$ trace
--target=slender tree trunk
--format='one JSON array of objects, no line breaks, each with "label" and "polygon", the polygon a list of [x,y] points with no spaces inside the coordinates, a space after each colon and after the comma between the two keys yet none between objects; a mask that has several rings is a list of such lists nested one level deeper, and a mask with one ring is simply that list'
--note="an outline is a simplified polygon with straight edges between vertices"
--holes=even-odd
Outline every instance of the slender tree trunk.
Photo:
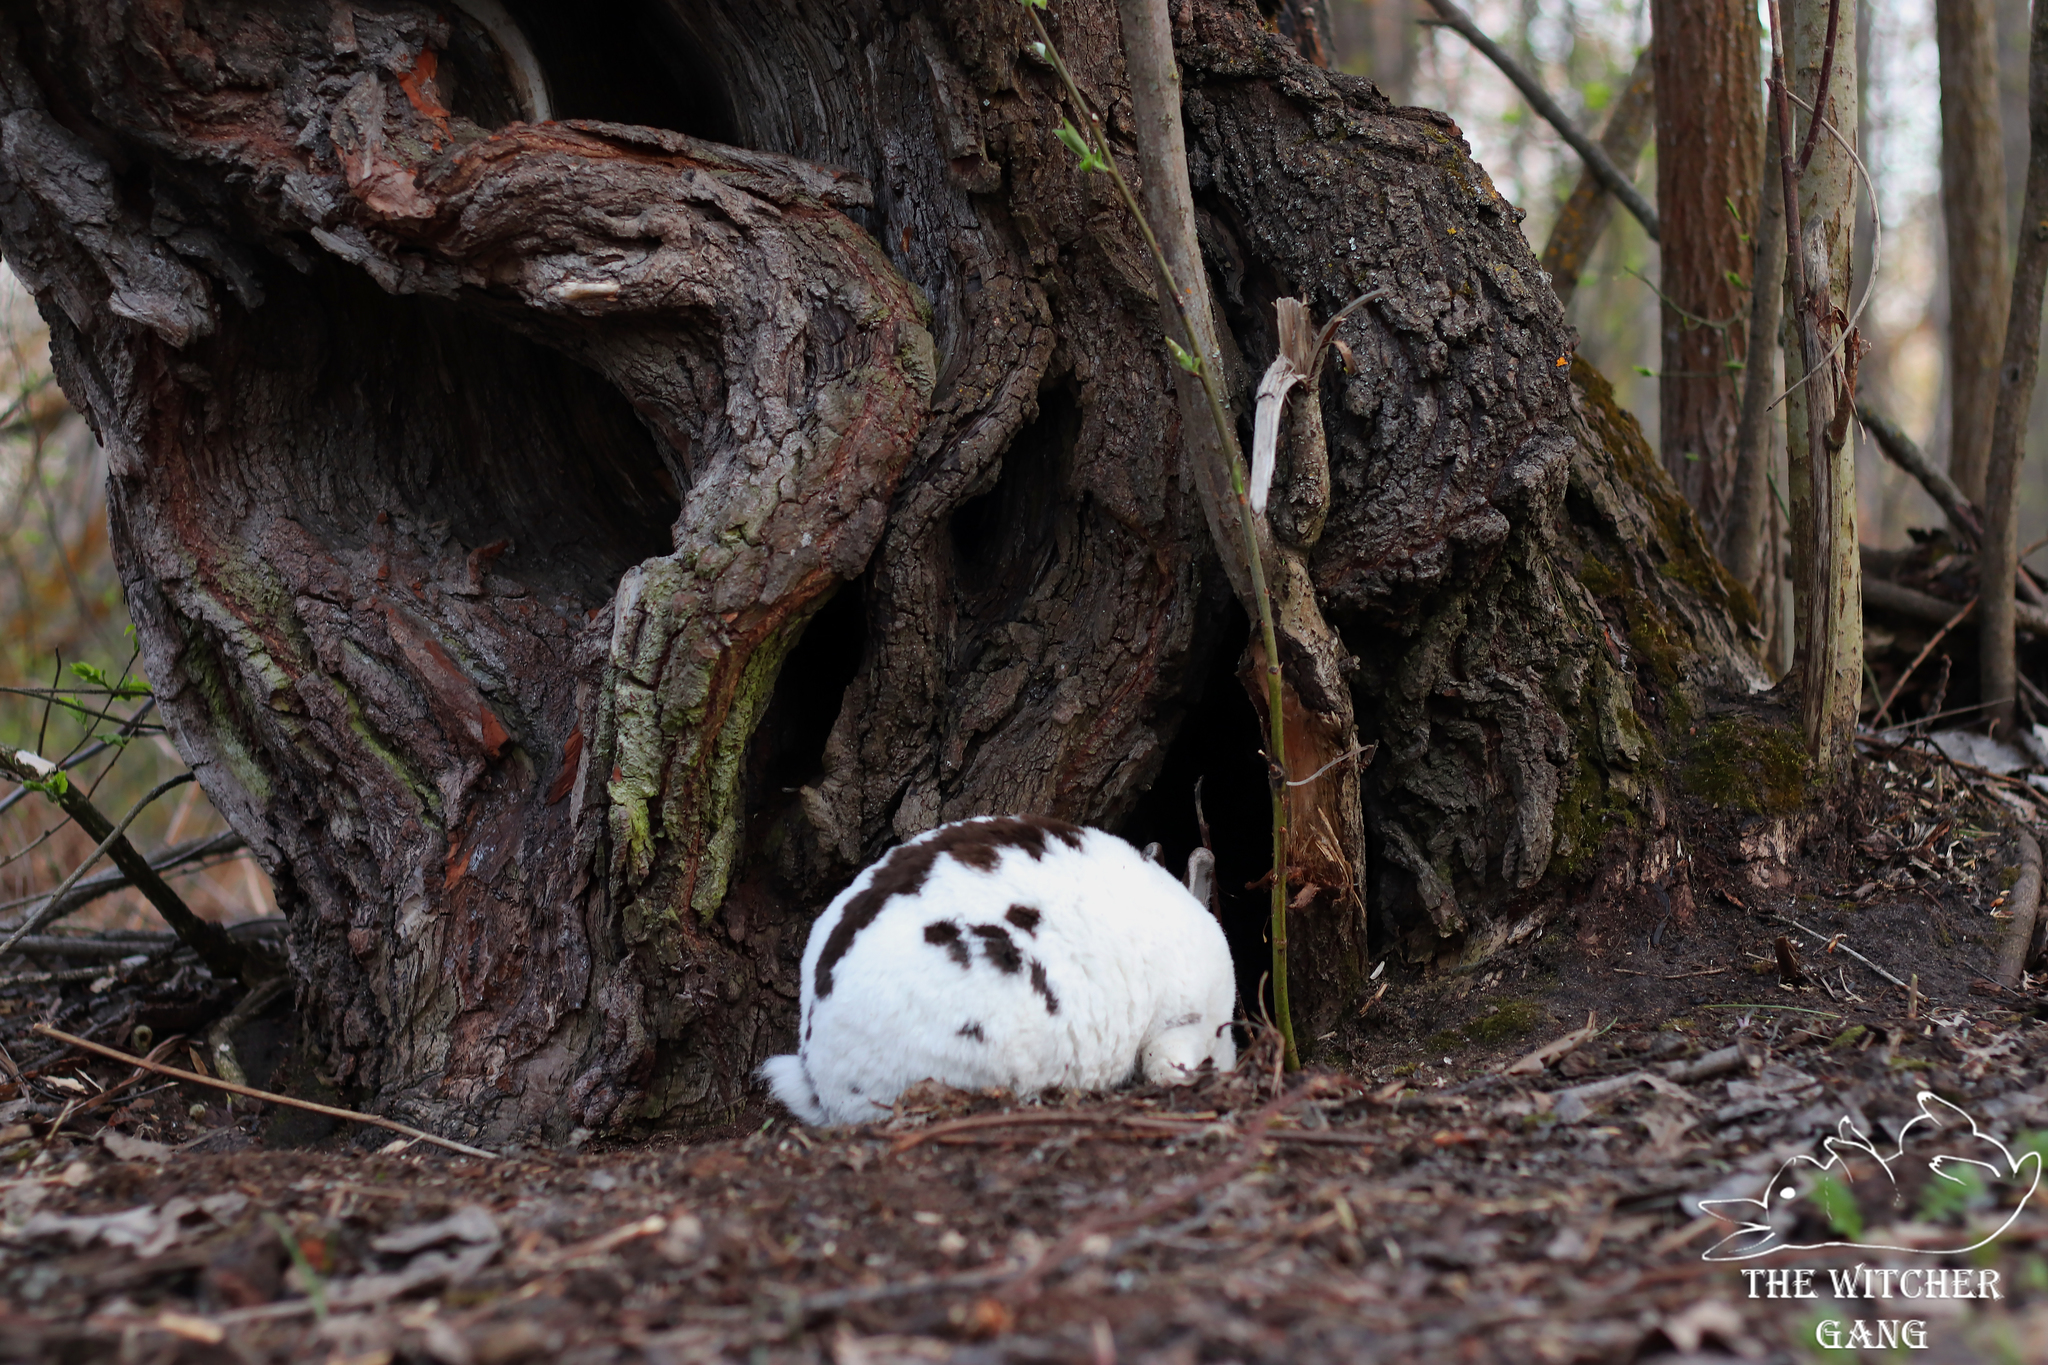
[{"label": "slender tree trunk", "polygon": [[[1366,846],[1356,764],[1345,760],[1359,745],[1346,674],[1352,657],[1318,605],[1307,562],[1329,513],[1328,455],[1318,400],[1304,394],[1289,430],[1287,475],[1268,519],[1256,518],[1245,500],[1232,491],[1229,470],[1244,468],[1234,431],[1220,425],[1200,376],[1178,368],[1175,384],[1193,475],[1219,553],[1248,618],[1273,624],[1272,658],[1262,629],[1251,641],[1246,668],[1248,692],[1270,728],[1276,676],[1285,750],[1273,753],[1275,782],[1301,777],[1301,787],[1275,788],[1275,855],[1281,871],[1274,888],[1274,1014],[1286,1038],[1290,1066],[1297,1060],[1287,995],[1286,953],[1297,945],[1306,968],[1323,976],[1324,994],[1344,995],[1363,983],[1368,965],[1363,899],[1356,892],[1366,881]],[[1171,278],[1158,281],[1162,291],[1178,284],[1183,296],[1179,310],[1162,294],[1160,327],[1188,353],[1201,357],[1213,384],[1227,383],[1197,231],[1182,128],[1180,82],[1164,0],[1118,0],[1145,211]],[[1289,881],[1299,890],[1300,904],[1284,905]],[[1255,574],[1246,537],[1247,518],[1258,558]],[[1291,936],[1285,929],[1287,908],[1293,909]]]},{"label": "slender tree trunk", "polygon": [[2029,152],[2030,62],[2031,0],[1994,0],[1996,7],[1999,77],[1998,84],[1999,124],[2005,169],[2006,199],[2006,241],[2017,243]]},{"label": "slender tree trunk", "polygon": [[1950,302],[1949,371],[1952,398],[1949,459],[1949,475],[1971,501],[1982,505],[2008,299],[2006,234],[2006,176],[1999,117],[1995,0],[1938,0],[1935,11],[1939,49],[1942,128],[1942,188]]},{"label": "slender tree trunk", "polygon": [[1410,101],[1417,51],[1418,26],[1415,21],[1417,0],[1333,0],[1329,5],[1329,26],[1332,39],[1332,66],[1368,77],[1396,106]]},{"label": "slender tree trunk", "polygon": [[1657,97],[1657,145],[1661,310],[1660,441],[1664,463],[1715,541],[1722,539],[1736,484],[1735,438],[1741,411],[1741,367],[1748,349],[1742,325],[1750,301],[1744,281],[1751,263],[1748,243],[1758,221],[1763,122],[1756,8],[1739,0],[1652,0]]},{"label": "slender tree trunk", "polygon": [[1981,581],[1980,688],[1993,734],[2006,738],[2013,733],[2016,684],[2014,602],[2017,556],[2018,480],[2039,359],[2044,284],[2048,284],[2048,216],[2048,3],[2036,2],[2032,27],[2030,108],[2031,142],[2021,223],[2035,226],[2021,233],[2012,286],[1982,510],[1985,528],[1979,555]]},{"label": "slender tree trunk", "polygon": [[[1264,785],[1235,672],[1244,623],[1193,479],[1151,268],[1128,218],[1057,139],[1064,104],[1012,1],[649,5],[633,24],[588,25],[569,8],[521,5],[557,121],[528,123],[504,53],[458,7],[293,0],[0,0],[0,245],[51,321],[57,372],[109,447],[113,540],[150,675],[183,753],[278,884],[314,1064],[360,1103],[435,1129],[493,1140],[724,1119],[751,1099],[751,1067],[786,1043],[808,920],[867,860],[943,819],[1034,810],[1193,847],[1192,776],[1203,773],[1224,887],[1266,872]],[[1599,873],[1620,886],[1675,847],[1665,786],[1681,730],[1714,687],[1756,680],[1734,636],[1742,603],[1627,416],[1582,363],[1508,206],[1443,115],[1393,108],[1367,82],[1317,69],[1243,7],[1193,0],[1174,10],[1192,194],[1233,410],[1249,420],[1251,365],[1273,354],[1274,299],[1302,296],[1320,317],[1377,284],[1393,291],[1343,324],[1351,365],[1296,402],[1325,432],[1328,467],[1281,470],[1298,569],[1343,655],[1280,661],[1306,708],[1353,715],[1381,751],[1360,792],[1372,873],[1323,922],[1351,927],[1368,896],[1383,941],[1423,958],[1484,956]],[[1133,114],[1112,5],[1059,6],[1054,33],[1124,160]],[[1307,1039],[1356,1016],[1354,956],[1298,956],[1296,1014]],[[1224,897],[1240,962],[1262,958],[1260,896]]]},{"label": "slender tree trunk", "polygon": [[[1575,187],[1560,210],[1540,258],[1561,303],[1567,306],[1615,209],[1615,201],[1591,169],[1582,169]],[[1654,131],[1656,108],[1654,84],[1654,49],[1646,47],[1639,55],[1627,83],[1612,104],[1599,144],[1624,174],[1633,175],[1641,153]]]},{"label": "slender tree trunk", "polygon": [[1797,270],[1790,273],[1787,307],[1792,326],[1785,351],[1787,380],[1794,387],[1787,406],[1788,454],[1801,698],[1808,748],[1825,773],[1838,773],[1849,761],[1862,686],[1861,613],[1853,447],[1850,441],[1858,339],[1845,335],[1852,262],[1854,167],[1846,144],[1854,137],[1856,74],[1853,0],[1842,0],[1831,10],[1825,0],[1802,0],[1786,18],[1788,94],[1815,105],[1836,131],[1815,127],[1810,113],[1795,111],[1786,150],[1793,163],[1806,158],[1787,229],[1796,229]]},{"label": "slender tree trunk", "polygon": [[1740,413],[1735,442],[1735,480],[1721,543],[1721,557],[1737,580],[1750,589],[1761,605],[1776,596],[1775,574],[1766,576],[1770,509],[1769,477],[1775,450],[1774,435],[1782,419],[1769,406],[1780,391],[1777,341],[1782,317],[1786,252],[1783,182],[1778,168],[1778,117],[1774,110],[1768,118],[1762,163],[1762,206],[1755,234]]}]

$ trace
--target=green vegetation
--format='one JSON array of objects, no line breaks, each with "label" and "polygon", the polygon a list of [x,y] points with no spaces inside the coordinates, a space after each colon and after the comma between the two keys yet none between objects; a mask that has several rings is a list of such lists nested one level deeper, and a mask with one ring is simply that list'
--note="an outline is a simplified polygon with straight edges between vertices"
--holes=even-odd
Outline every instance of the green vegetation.
[{"label": "green vegetation", "polygon": [[1486,1013],[1466,1024],[1442,1030],[1430,1036],[1425,1045],[1432,1053],[1439,1055],[1455,1051],[1467,1045],[1496,1046],[1512,1043],[1537,1031],[1549,1022],[1549,1016],[1534,1000],[1517,998],[1502,1001]]},{"label": "green vegetation", "polygon": [[1796,732],[1740,716],[1713,723],[1686,751],[1680,775],[1685,789],[1717,806],[1753,815],[1784,815],[1799,809],[1805,799],[1810,776],[1808,758]]}]

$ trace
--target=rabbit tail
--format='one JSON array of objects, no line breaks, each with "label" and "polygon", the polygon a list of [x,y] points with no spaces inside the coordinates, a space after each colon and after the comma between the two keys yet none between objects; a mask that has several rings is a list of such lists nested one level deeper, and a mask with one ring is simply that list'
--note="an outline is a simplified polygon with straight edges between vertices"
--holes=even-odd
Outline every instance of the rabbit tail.
[{"label": "rabbit tail", "polygon": [[804,1123],[815,1126],[827,1124],[827,1116],[801,1056],[797,1054],[785,1054],[769,1058],[760,1066],[759,1075],[768,1085],[774,1096]]}]

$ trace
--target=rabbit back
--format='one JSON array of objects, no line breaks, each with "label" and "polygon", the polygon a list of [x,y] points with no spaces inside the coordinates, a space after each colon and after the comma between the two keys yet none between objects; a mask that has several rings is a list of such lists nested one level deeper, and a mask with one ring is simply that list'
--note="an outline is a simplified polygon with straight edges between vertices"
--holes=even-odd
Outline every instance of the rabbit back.
[{"label": "rabbit back", "polygon": [[1226,942],[1214,919],[1171,875],[1116,836],[1046,820],[1002,816],[940,827],[900,847],[857,879],[813,924],[804,959],[799,1054],[772,1060],[762,1073],[798,1117],[844,1124],[879,1117],[905,1086],[927,1077],[965,1088],[1006,1088],[1024,1094],[1055,1086],[1101,1089],[1141,1075],[1167,1082],[1211,1059],[1225,1069],[1235,1061],[1229,1030],[1236,990]]}]

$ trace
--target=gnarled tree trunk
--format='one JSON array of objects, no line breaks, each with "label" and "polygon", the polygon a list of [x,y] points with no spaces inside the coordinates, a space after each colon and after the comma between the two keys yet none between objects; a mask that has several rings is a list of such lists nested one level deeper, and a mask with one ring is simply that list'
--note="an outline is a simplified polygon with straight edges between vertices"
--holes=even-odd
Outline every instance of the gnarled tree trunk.
[{"label": "gnarled tree trunk", "polygon": [[[9,0],[0,27],[0,244],[51,318],[61,378],[111,448],[114,538],[152,681],[200,780],[276,877],[322,1068],[368,1105],[486,1139],[728,1114],[793,1019],[795,957],[812,911],[860,865],[906,835],[972,812],[1031,810],[1162,837],[1178,857],[1197,837],[1187,781],[1204,773],[1228,887],[1259,877],[1262,802],[1252,710],[1232,677],[1245,634],[1191,485],[1148,259],[1105,184],[1079,178],[1057,139],[1061,103],[1010,2],[509,5],[541,59],[557,123],[525,123],[517,60],[463,11],[397,0]],[[1364,782],[1367,845],[1338,851],[1372,883],[1320,888],[1296,914],[1319,951],[1297,955],[1304,1037],[1352,1003],[1365,965],[1365,907],[1414,950],[1481,953],[1529,925],[1544,888],[1591,870],[1612,816],[1656,834],[1671,714],[1747,668],[1729,619],[1742,605],[1630,422],[1583,367],[1507,205],[1448,122],[1310,65],[1242,5],[1196,0],[1175,10],[1191,171],[1237,410],[1274,350],[1272,300],[1300,294],[1322,314],[1376,284],[1395,292],[1344,324],[1352,365],[1317,394],[1331,462],[1325,524],[1306,571],[1356,661],[1349,700],[1381,755]],[[1122,153],[1130,116],[1111,5],[1062,6],[1054,33]],[[1229,926],[1252,961],[1257,897]]]}]

